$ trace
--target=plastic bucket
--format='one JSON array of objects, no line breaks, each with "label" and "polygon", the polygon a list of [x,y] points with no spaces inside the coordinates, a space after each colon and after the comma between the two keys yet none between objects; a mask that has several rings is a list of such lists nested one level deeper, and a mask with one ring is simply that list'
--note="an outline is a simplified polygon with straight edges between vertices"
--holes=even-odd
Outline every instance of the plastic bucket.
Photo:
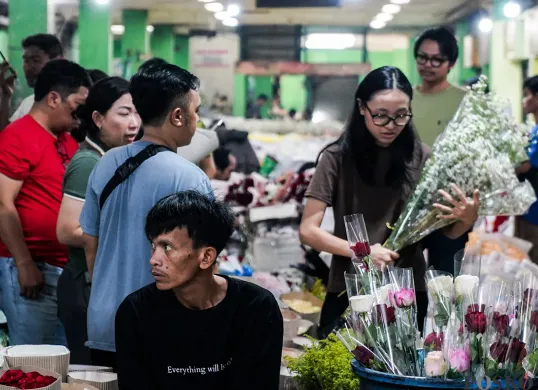
[{"label": "plastic bucket", "polygon": [[[420,377],[403,377],[371,370],[360,366],[356,360],[352,360],[352,370],[360,379],[360,390],[397,390],[420,389],[425,390],[429,389],[433,390],[444,389],[478,389],[488,390],[509,389],[530,389],[532,385],[527,383],[525,387],[521,386],[516,382],[508,383],[504,381],[491,382],[487,383],[485,379],[480,386],[473,382],[455,381],[447,380],[431,379]],[[533,385],[532,389],[537,388]]]}]

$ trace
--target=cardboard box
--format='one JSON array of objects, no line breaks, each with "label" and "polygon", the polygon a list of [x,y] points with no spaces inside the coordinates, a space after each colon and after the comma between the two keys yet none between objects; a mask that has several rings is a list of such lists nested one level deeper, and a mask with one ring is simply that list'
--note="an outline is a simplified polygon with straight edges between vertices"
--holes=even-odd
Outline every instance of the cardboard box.
[{"label": "cardboard box", "polygon": [[117,376],[117,374],[104,372],[87,371],[85,372],[69,372],[68,377],[67,383],[71,383],[88,384],[95,387],[99,390],[119,390]]},{"label": "cardboard box", "polygon": [[[56,381],[50,385],[37,390],[62,390],[61,383],[62,385],[61,375],[55,372],[43,369],[37,367],[27,366],[15,366],[8,369],[4,369],[0,370],[0,378],[6,372],[10,370],[20,370],[26,373],[35,371],[40,373],[41,375],[48,376],[56,377]],[[10,386],[0,385],[0,390],[20,390]]]},{"label": "cardboard box", "polygon": [[68,383],[63,383],[61,389],[64,390],[99,390],[93,386],[86,384],[73,383],[67,384]]},{"label": "cardboard box", "polygon": [[70,356],[70,352],[66,347],[51,345],[20,345],[3,348],[0,352],[4,359],[4,368],[10,368],[20,366],[24,366],[35,367],[54,372],[60,374],[63,382],[66,382]]}]

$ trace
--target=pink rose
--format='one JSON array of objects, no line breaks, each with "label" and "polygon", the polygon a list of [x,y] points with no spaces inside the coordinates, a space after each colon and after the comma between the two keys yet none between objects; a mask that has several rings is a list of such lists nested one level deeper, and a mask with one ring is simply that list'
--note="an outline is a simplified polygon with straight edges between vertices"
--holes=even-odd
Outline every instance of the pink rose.
[{"label": "pink rose", "polygon": [[450,367],[458,372],[466,372],[470,367],[470,354],[466,348],[461,348],[450,351],[449,356],[449,361]]},{"label": "pink rose", "polygon": [[408,307],[412,305],[415,301],[416,298],[415,293],[413,289],[403,288],[398,291],[394,293],[394,300],[397,307],[402,308]]}]

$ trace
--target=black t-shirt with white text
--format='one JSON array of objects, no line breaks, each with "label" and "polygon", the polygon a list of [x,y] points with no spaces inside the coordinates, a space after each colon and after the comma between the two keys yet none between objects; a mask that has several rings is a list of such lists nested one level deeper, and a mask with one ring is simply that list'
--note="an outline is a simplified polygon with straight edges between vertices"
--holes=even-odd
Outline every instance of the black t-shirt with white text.
[{"label": "black t-shirt with white text", "polygon": [[283,336],[283,322],[278,303],[270,292],[253,284],[232,278],[225,277],[228,282],[227,292],[221,303],[207,310],[191,310],[182,305],[171,291],[160,291],[153,283],[128,296],[120,306],[116,315],[115,327],[119,390],[198,389],[235,389],[278,390]]}]

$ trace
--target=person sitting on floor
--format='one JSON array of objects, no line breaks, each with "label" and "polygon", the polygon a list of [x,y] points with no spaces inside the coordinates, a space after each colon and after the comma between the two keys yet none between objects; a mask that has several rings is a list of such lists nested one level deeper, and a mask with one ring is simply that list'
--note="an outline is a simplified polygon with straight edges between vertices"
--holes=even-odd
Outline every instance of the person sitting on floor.
[{"label": "person sitting on floor", "polygon": [[278,389],[283,338],[283,320],[277,301],[270,292],[251,283],[213,273],[213,266],[219,253],[223,250],[233,230],[235,216],[227,205],[194,191],[187,191],[171,195],[159,201],[148,214],[145,230],[152,247],[151,266],[155,282],[127,296],[118,309],[115,322],[117,371],[120,390],[147,389],[220,389],[224,387],[236,390],[247,389],[266,390]]}]

